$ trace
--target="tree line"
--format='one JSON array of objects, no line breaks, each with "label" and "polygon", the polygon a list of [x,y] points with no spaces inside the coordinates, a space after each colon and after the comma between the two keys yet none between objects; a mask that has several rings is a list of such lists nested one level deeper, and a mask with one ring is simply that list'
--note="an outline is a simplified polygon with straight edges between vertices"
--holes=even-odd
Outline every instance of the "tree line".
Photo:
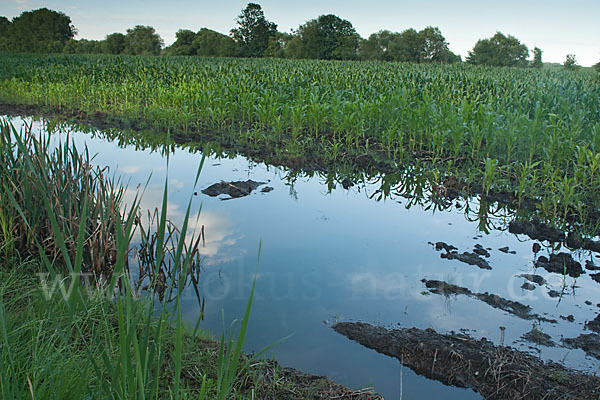
[{"label": "tree line", "polygon": [[[226,35],[204,27],[196,32],[189,30],[178,30],[174,44],[164,48],[164,41],[151,26],[138,25],[122,33],[111,33],[102,40],[73,39],[77,32],[68,15],[45,8],[25,12],[11,20],[0,16],[0,51],[46,53],[156,55],[229,57],[262,57],[304,59],[345,60],[374,60],[421,63],[453,63],[462,61],[460,57],[449,50],[448,43],[439,28],[430,26],[418,31],[411,28],[398,33],[384,30],[372,34],[366,39],[360,37],[351,22],[332,14],[323,15],[308,21],[289,33],[279,32],[276,24],[268,20],[259,4],[249,3],[241,12],[236,20],[237,26]],[[515,37],[498,32],[492,38],[479,39],[464,61],[477,65],[538,68],[542,66],[542,50],[535,46],[529,60],[530,50]],[[577,67],[574,55],[568,55],[564,65],[569,70]],[[594,66],[600,72],[600,62]]]}]

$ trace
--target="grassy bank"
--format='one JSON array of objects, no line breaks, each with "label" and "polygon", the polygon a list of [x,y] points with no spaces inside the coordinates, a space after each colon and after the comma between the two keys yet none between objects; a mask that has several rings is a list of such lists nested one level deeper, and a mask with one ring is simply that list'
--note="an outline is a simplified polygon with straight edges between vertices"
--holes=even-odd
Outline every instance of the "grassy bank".
[{"label": "grassy bank", "polygon": [[230,60],[226,59],[13,55],[0,55],[0,102],[51,107],[67,114],[84,116],[121,127],[146,128],[171,132],[184,140],[213,140],[243,152],[292,166],[331,170],[340,166],[350,170],[429,168],[428,179],[443,189],[443,177],[452,174],[459,178],[462,186],[483,194],[506,192],[520,203],[526,199],[533,202],[542,219],[557,225],[569,224],[580,226],[598,220],[600,172],[600,79],[591,72],[484,68],[461,65],[432,65],[274,60]]},{"label": "grassy bank", "polygon": [[[200,329],[201,319],[190,327],[183,321],[179,299],[184,288],[194,284],[195,253],[186,246],[187,222],[176,231],[166,218],[167,188],[154,226],[141,226],[137,199],[125,209],[120,182],[107,178],[105,169],[93,166],[87,150],[79,151],[70,143],[55,145],[47,135],[39,138],[27,129],[18,131],[3,121],[0,125],[0,286],[0,398],[113,398],[117,399],[172,398],[222,399],[231,398],[318,398],[336,396],[340,398],[376,398],[368,391],[353,391],[322,378],[279,367],[275,362],[244,354],[242,348],[250,316],[253,288],[245,313],[235,331],[223,332],[219,341],[210,340]],[[149,261],[140,266],[150,292],[138,290],[130,273],[130,262],[143,252]],[[132,238],[137,228],[141,233],[139,244],[133,247]]]},{"label": "grassy bank", "polygon": [[[377,397],[368,391],[361,392],[348,389],[325,378],[312,376],[282,367],[272,360],[262,359],[256,360],[244,354],[240,356],[240,367],[252,361],[248,368],[237,368],[231,390],[227,393],[219,387],[219,374],[223,364],[219,361],[220,343],[208,337],[185,330],[181,332],[168,321],[149,318],[149,304],[140,300],[124,301],[126,321],[130,325],[126,332],[119,314],[119,302],[111,301],[105,296],[93,290],[86,291],[81,300],[83,308],[76,310],[70,309],[62,296],[58,295],[48,298],[37,273],[44,269],[36,261],[14,261],[10,270],[2,269],[0,273],[0,392],[1,398],[38,399],[174,398],[181,399],[250,398],[273,399],[324,398],[373,399]],[[117,371],[122,360],[131,360],[133,369]],[[156,359],[137,359],[137,352]],[[177,371],[180,377],[179,390],[175,384]],[[132,339],[134,335],[138,338],[137,349]],[[152,365],[156,368],[145,371],[146,365]],[[136,372],[140,367],[147,375]],[[122,346],[123,340],[127,341],[128,348]],[[63,337],[68,332],[73,334],[69,337]],[[141,361],[149,364],[137,365]]]}]

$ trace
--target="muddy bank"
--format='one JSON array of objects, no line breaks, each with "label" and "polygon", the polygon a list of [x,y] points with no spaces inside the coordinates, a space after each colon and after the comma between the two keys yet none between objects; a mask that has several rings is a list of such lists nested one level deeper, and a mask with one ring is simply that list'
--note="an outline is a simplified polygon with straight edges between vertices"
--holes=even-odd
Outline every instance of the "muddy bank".
[{"label": "muddy bank", "polygon": [[395,358],[418,374],[441,382],[447,385],[470,388],[478,392],[486,399],[588,399],[597,398],[600,394],[600,378],[580,373],[551,362],[545,363],[536,357],[504,346],[497,346],[485,339],[477,340],[463,334],[440,334],[431,329],[404,328],[391,330],[359,322],[342,322],[334,325],[333,329],[344,336],[378,352]]},{"label": "muddy bank", "polygon": [[596,241],[585,237],[573,232],[566,232],[546,224],[534,217],[530,220],[516,220],[509,223],[509,232],[515,234],[523,234],[527,236],[532,240],[547,241],[551,243],[563,243],[569,248],[573,250],[583,249],[600,253],[600,241]]},{"label": "muddy bank", "polygon": [[[279,151],[276,147],[282,143],[275,143],[271,146],[252,146],[247,143],[241,143],[236,133],[216,131],[212,129],[198,128],[191,132],[186,132],[174,130],[170,130],[170,140],[179,145],[207,143],[217,144],[219,148],[232,154],[239,154],[257,162],[263,162],[275,166],[281,166],[310,173],[317,171],[329,173],[337,170],[336,166],[324,159],[320,148],[306,149],[309,153],[300,155],[289,155],[285,152]],[[95,128],[101,130],[119,129],[140,132],[152,131],[159,135],[166,130],[158,130],[149,119],[129,117],[98,111],[89,113],[82,110],[33,105],[0,103],[0,115],[19,116],[23,117],[32,116],[47,118],[56,118],[72,123]],[[351,167],[351,172],[379,172],[388,173],[397,172],[400,167],[390,162],[384,162],[374,150],[373,154],[361,154],[357,155],[345,154],[339,160],[340,166]],[[251,127],[239,126],[237,132],[249,131]],[[349,180],[342,183],[342,187],[349,187],[354,184]]]},{"label": "muddy bank", "polygon": [[512,221],[509,225],[509,232],[515,234],[523,234],[534,240],[547,241],[554,243],[557,242],[562,242],[566,240],[566,236],[564,232],[541,222],[536,218],[529,220],[518,220]]},{"label": "muddy bank", "polygon": [[[263,162],[275,166],[281,166],[310,174],[315,172],[336,173],[342,170],[350,174],[395,173],[406,170],[416,161],[428,163],[432,161],[431,154],[411,153],[406,160],[390,159],[386,151],[373,147],[368,153],[356,154],[344,153],[338,156],[334,161],[324,156],[320,146],[306,146],[301,153],[290,153],[280,149],[286,145],[280,138],[267,145],[256,145],[240,139],[240,132],[250,131],[254,127],[242,125],[236,127],[235,131],[217,131],[203,127],[197,127],[190,131],[170,130],[170,138],[173,143],[192,146],[215,145],[220,151],[242,155],[256,162]],[[82,110],[36,105],[12,104],[0,103],[0,114],[15,116],[35,116],[60,119],[72,123],[103,130],[131,130],[137,133],[152,132],[151,136],[156,137],[165,136],[165,129],[158,129],[155,122],[148,118],[127,116],[100,111],[86,112]],[[468,184],[466,179],[455,174],[442,177],[441,182],[431,186],[434,203],[450,207],[453,199],[473,195],[480,195],[484,202],[501,204],[512,210],[522,209],[534,212],[537,208],[537,202],[533,199],[516,199],[514,191],[508,190],[491,191],[484,195],[481,185],[477,183]],[[578,243],[600,249],[600,242],[594,243],[575,237],[571,243]],[[352,187],[356,179],[346,177],[338,183],[345,189]],[[596,210],[589,210],[590,219],[600,219],[600,213]]]},{"label": "muddy bank", "polygon": [[557,323],[556,319],[550,319],[540,315],[531,312],[531,307],[518,302],[503,298],[495,294],[491,294],[487,292],[483,293],[472,292],[470,289],[466,288],[442,281],[422,279],[422,281],[431,293],[443,295],[465,295],[477,299],[486,303],[494,308],[502,310],[522,319],[529,320],[535,320],[552,323]]}]

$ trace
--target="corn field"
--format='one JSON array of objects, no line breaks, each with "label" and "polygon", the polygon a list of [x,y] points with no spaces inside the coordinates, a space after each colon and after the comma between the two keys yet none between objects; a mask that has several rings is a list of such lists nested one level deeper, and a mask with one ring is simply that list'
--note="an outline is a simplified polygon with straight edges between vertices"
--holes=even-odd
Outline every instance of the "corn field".
[{"label": "corn field", "polygon": [[518,201],[533,202],[543,220],[580,226],[599,219],[600,197],[597,189],[600,185],[600,78],[591,72],[477,67],[466,65],[422,65],[374,62],[337,62],[290,60],[212,59],[208,58],[39,55],[5,55],[0,55],[0,103],[35,105],[102,116],[111,121],[189,136],[191,140],[210,139],[234,144],[241,149],[260,149],[294,165],[294,161],[312,162],[322,168],[344,165],[357,169],[384,166],[389,172],[424,165],[431,167],[430,179],[442,181],[442,177],[453,174],[483,196],[507,191]]}]

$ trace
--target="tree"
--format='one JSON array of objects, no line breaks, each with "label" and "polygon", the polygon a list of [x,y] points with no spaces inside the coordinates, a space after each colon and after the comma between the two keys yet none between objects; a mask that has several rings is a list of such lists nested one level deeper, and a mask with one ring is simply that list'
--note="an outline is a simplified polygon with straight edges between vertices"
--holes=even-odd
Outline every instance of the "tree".
[{"label": "tree", "polygon": [[529,53],[528,48],[517,39],[510,35],[506,36],[498,31],[492,38],[479,40],[467,57],[467,62],[477,65],[502,66],[519,67],[525,67],[527,64],[527,58]]},{"label": "tree", "polygon": [[564,67],[568,70],[575,70],[579,68],[579,66],[577,63],[576,58],[574,54],[568,54],[563,64]]},{"label": "tree", "polygon": [[50,10],[46,8],[42,8],[36,10],[23,12],[20,16],[13,18],[12,23],[7,26],[5,21],[1,23],[7,31],[10,50],[26,52],[61,52],[65,44],[76,35],[76,31],[71,23],[71,19],[63,13]]},{"label": "tree", "polygon": [[270,37],[268,46],[264,54],[265,57],[276,58],[284,58],[288,44],[292,40],[293,36],[292,34],[286,33],[277,32],[276,36]]},{"label": "tree", "polygon": [[236,55],[236,48],[234,40],[232,38],[215,31],[203,27],[197,34],[192,44],[192,48],[195,55],[210,57],[232,57]]},{"label": "tree", "polygon": [[448,47],[448,43],[438,27],[428,26],[419,32],[419,35],[422,41],[421,43],[422,47],[420,59],[421,62],[439,62],[452,63],[460,61],[460,57],[451,52]]},{"label": "tree", "polygon": [[599,62],[595,64],[594,63],[593,67],[599,74],[600,72],[600,62]]},{"label": "tree", "polygon": [[342,60],[355,59],[358,57],[359,37],[351,23],[331,14],[320,16],[316,19],[311,20],[300,26],[296,34],[297,38],[296,43],[290,43],[295,54],[291,57],[297,58],[320,59],[330,60],[333,59]]},{"label": "tree", "polygon": [[114,33],[106,36],[104,41],[102,43],[102,47],[103,53],[112,54],[121,54],[124,52],[126,44],[126,36],[121,33]]},{"label": "tree", "polygon": [[10,32],[12,25],[10,21],[6,17],[0,16],[0,51],[9,51],[11,48],[9,37]]},{"label": "tree", "polygon": [[176,34],[176,41],[164,51],[166,55],[185,56],[225,57],[231,57],[237,55],[236,50],[236,44],[232,38],[218,32],[206,28],[202,28],[196,33],[190,30],[179,30]]},{"label": "tree", "polygon": [[124,54],[139,55],[157,55],[159,54],[164,43],[162,39],[155,31],[153,27],[138,25],[132,29],[128,29],[125,39],[125,43]]},{"label": "tree", "polygon": [[534,68],[541,68],[543,65],[542,59],[542,55],[543,51],[540,48],[536,47],[532,50],[533,56],[533,60],[531,66]]},{"label": "tree", "polygon": [[271,22],[266,19],[260,5],[253,3],[249,3],[245,9],[243,9],[236,22],[240,26],[231,30],[231,34],[233,38],[238,44],[240,48],[240,54],[245,57],[263,57],[265,51],[268,47],[270,38],[275,36],[277,32],[277,25]]},{"label": "tree", "polygon": [[368,39],[361,42],[360,49],[360,58],[365,60],[374,59],[388,61],[395,61],[421,63],[424,62],[446,62],[448,63],[460,61],[460,57],[451,52],[448,48],[448,44],[438,27],[428,27],[418,32],[414,29],[408,29],[400,33],[391,32],[386,30],[370,35]]},{"label": "tree", "polygon": [[89,40],[83,39],[78,40],[70,39],[65,45],[63,49],[63,53],[70,54],[98,54],[103,53],[102,41],[93,40]]},{"label": "tree", "polygon": [[196,38],[196,33],[190,30],[185,30],[181,29],[176,32],[176,40],[167,50],[167,55],[182,56],[188,56],[195,55],[195,50],[193,47],[193,43]]},{"label": "tree", "polygon": [[391,49],[392,56],[395,61],[419,63],[421,60],[425,43],[424,40],[415,29],[411,28],[400,33],[396,40],[391,43]]},{"label": "tree", "polygon": [[384,60],[386,56],[386,52],[389,46],[383,44],[381,38],[384,34],[392,34],[388,31],[379,31],[379,32],[371,34],[368,39],[364,39],[360,40],[359,47],[359,58],[362,60]]}]

